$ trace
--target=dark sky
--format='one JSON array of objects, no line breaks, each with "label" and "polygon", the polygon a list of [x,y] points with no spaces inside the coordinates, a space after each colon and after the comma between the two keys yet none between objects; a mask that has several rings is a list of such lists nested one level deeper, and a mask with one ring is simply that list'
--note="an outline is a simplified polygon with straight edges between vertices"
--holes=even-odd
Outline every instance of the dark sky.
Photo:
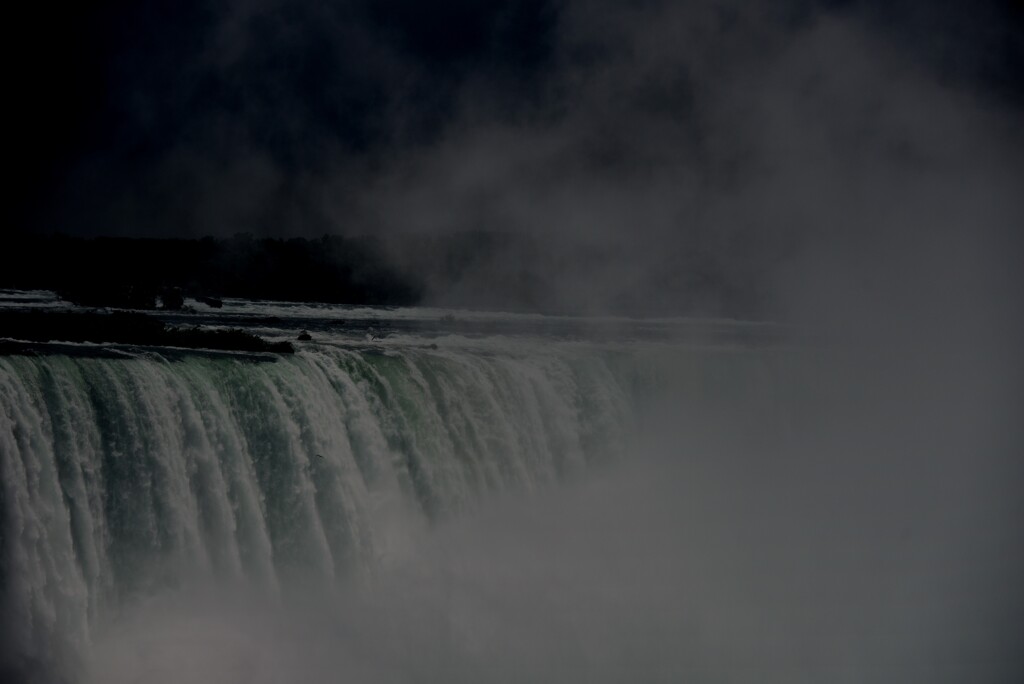
[{"label": "dark sky", "polygon": [[244,0],[232,3],[181,0],[174,2],[95,2],[70,10],[29,3],[8,11],[5,49],[9,184],[3,224],[16,230],[93,235],[200,237],[204,235],[317,236],[327,233],[393,235],[486,229],[531,236],[546,247],[544,269],[561,271],[566,301],[603,298],[622,288],[673,291],[681,271],[744,288],[806,244],[840,242],[900,226],[940,219],[956,231],[981,210],[1000,231],[1024,215],[1015,185],[1020,181],[1024,97],[1024,11],[1019,1],[958,2],[799,0],[776,2],[634,0],[453,0],[437,4],[411,0]]},{"label": "dark sky", "polygon": [[[619,97],[647,98],[646,106],[693,128],[694,146],[700,148],[700,103],[705,77],[724,80],[750,69],[758,59],[774,59],[787,38],[830,16],[853,23],[941,83],[1017,108],[1024,104],[1020,3],[1003,2],[790,2],[764,7],[756,3],[696,2],[682,12],[662,2],[578,3],[537,0],[459,0],[437,3],[402,0],[324,2],[259,0],[225,3],[186,0],[173,2],[96,2],[68,10],[28,3],[8,13],[5,55],[10,167],[16,171],[7,224],[26,229],[92,234],[165,235],[231,234],[241,230],[270,234],[313,234],[373,229],[354,195],[402,165],[404,154],[421,154],[458,129],[521,125],[556,132],[587,107],[611,129],[618,123],[612,102],[590,103],[577,81],[602,70],[634,69],[650,81],[640,93],[620,92]],[[667,73],[645,76],[628,59],[646,29],[656,30],[659,20],[680,21],[679,40],[688,43],[699,30],[706,45],[679,45],[679,54],[654,55]],[[609,129],[603,141],[596,137],[571,152],[594,169],[639,154]],[[718,74],[708,60],[731,62],[732,74]],[[679,63],[679,55],[689,50],[702,64]],[[614,21],[641,23],[616,33]]]},{"label": "dark sky", "polygon": [[[241,229],[270,234],[297,234],[347,230],[303,204],[309,200],[301,186],[353,167],[379,169],[380,156],[431,143],[453,118],[460,91],[476,80],[504,98],[510,114],[527,109],[526,100],[538,98],[552,58],[559,11],[552,4],[533,0],[518,2],[300,2],[251,1],[220,3],[186,2],[104,2],[63,12],[41,7],[22,8],[8,30],[20,34],[6,57],[14,167],[20,169],[12,210],[14,226],[89,234],[162,235],[230,234]],[[192,211],[186,205],[212,202],[208,195],[223,192],[247,194],[218,222],[215,209]]]}]

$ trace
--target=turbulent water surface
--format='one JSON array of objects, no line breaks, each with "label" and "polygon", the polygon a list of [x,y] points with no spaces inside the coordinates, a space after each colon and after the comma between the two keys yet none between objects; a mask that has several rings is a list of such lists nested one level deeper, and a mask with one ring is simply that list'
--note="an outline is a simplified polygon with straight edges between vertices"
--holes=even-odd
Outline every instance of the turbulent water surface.
[{"label": "turbulent water surface", "polygon": [[[863,378],[887,377],[892,368],[884,358],[861,359],[772,326],[721,321],[579,319],[414,309],[385,310],[229,301],[223,309],[166,315],[171,323],[243,327],[271,339],[293,339],[308,330],[293,356],[64,345],[0,357],[0,466],[2,470],[4,659],[8,674],[37,681],[903,681],[1014,673],[1010,643],[1019,625],[1020,591],[998,585],[1020,569],[1020,554],[1011,550],[1014,462],[1006,457],[1005,422],[991,411],[993,387],[964,384],[957,399],[922,404],[918,391],[884,392]],[[46,293],[5,293],[0,306],[55,307]],[[949,431],[929,426],[953,410],[961,423]]]}]

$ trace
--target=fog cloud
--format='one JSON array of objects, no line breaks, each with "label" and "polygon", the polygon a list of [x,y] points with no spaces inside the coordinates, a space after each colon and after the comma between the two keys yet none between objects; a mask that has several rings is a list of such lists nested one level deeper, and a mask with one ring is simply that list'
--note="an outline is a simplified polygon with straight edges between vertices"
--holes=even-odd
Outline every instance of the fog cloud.
[{"label": "fog cloud", "polygon": [[196,3],[168,18],[155,9],[130,13],[108,65],[102,123],[56,185],[39,225],[71,232],[174,236],[372,234],[389,239],[399,262],[423,272],[423,244],[410,236],[493,230],[518,239],[500,258],[483,257],[457,277],[445,272],[427,285],[431,300],[441,304],[563,310],[771,317],[789,314],[793,288],[820,291],[816,276],[869,269],[879,253],[889,254],[899,271],[939,234],[960,242],[1011,240],[1023,212],[1015,188],[1021,177],[1020,93],[1013,85],[1021,57],[1017,11],[990,2],[972,12],[903,3],[741,3],[725,0],[679,3],[487,2],[429,8],[410,2],[317,4],[251,0],[215,10]]},{"label": "fog cloud", "polygon": [[[287,3],[266,0],[182,17],[139,63],[117,62],[111,71],[110,128],[68,166],[43,223],[73,232],[148,235],[319,235],[325,232],[379,235],[400,263],[427,278],[433,304],[777,318],[814,327],[796,346],[733,365],[681,353],[624,464],[552,493],[505,499],[425,532],[365,587],[347,587],[318,603],[259,601],[175,597],[129,610],[97,637],[89,672],[95,681],[180,681],[183,665],[195,681],[355,678],[365,681],[682,681],[1018,681],[1024,605],[1020,584],[1024,329],[1019,310],[1024,142],[1020,121],[1018,13],[992,3],[964,12],[912,3],[568,2],[454,4],[434,12],[406,3]],[[469,230],[500,235],[457,272],[432,265],[431,238]]]},{"label": "fog cloud", "polygon": [[92,681],[256,681],[351,679],[368,682],[662,681],[789,682],[1017,681],[1024,665],[1017,648],[1024,619],[1024,595],[1016,579],[1024,569],[1020,540],[1021,436],[1005,377],[977,359],[936,368],[934,355],[909,365],[870,351],[817,347],[813,349],[653,351],[661,388],[640,403],[641,429],[618,460],[546,491],[489,498],[469,514],[425,527],[418,518],[393,521],[396,541],[368,579],[328,591],[318,584],[286,586],[283,597],[178,592],[128,607],[107,630],[99,630],[87,670]]}]

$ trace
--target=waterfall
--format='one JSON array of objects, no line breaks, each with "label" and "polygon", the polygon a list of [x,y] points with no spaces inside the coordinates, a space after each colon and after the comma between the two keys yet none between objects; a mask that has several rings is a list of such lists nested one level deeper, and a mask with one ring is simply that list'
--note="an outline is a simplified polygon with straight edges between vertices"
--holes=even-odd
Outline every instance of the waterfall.
[{"label": "waterfall", "polygon": [[147,352],[124,358],[94,358],[53,355],[0,357],[0,451],[3,601],[8,652],[29,661],[47,661],[88,647],[91,626],[131,597],[193,581],[245,584],[273,594],[291,577],[328,583],[360,573],[387,552],[388,532],[382,511],[396,504],[427,521],[460,514],[486,495],[504,491],[530,492],[570,477],[621,451],[632,419],[632,377],[615,355],[584,346],[562,345],[542,353],[455,352],[430,347],[389,350],[326,346],[270,361],[196,355],[169,357]]},{"label": "waterfall", "polygon": [[[279,356],[58,344],[0,357],[0,682],[527,681],[907,681],[1017,681],[1020,615],[1020,450],[1013,403],[1002,404],[1001,384],[970,384],[985,376],[871,350],[693,339],[578,339],[553,331],[480,335],[416,330],[366,342],[362,323],[324,323],[295,354]],[[259,334],[295,339],[287,319]],[[957,663],[935,658],[958,648]]]}]

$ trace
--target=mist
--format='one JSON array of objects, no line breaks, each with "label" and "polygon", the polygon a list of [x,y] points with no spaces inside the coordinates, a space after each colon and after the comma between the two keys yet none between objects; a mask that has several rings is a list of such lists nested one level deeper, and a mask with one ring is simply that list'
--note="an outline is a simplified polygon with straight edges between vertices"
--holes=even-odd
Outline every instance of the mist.
[{"label": "mist", "polygon": [[937,367],[932,356],[912,366],[874,352],[819,346],[754,353],[725,349],[650,352],[662,382],[648,396],[637,432],[616,460],[551,489],[489,498],[467,515],[427,525],[417,514],[395,509],[389,519],[390,540],[372,575],[330,588],[309,580],[284,585],[280,596],[181,590],[129,606],[108,629],[97,629],[88,681],[271,681],[346,678],[370,682],[443,681],[836,681],[1017,681],[1024,667],[1018,648],[1024,622],[1024,595],[1017,580],[1024,569],[1020,538],[1022,480],[1019,382],[974,363]]},{"label": "mist", "polygon": [[[371,192],[368,206],[384,213],[381,224],[425,231],[480,226],[528,233],[541,244],[536,262],[516,265],[539,275],[548,297],[570,309],[597,312],[610,305],[626,311],[652,309],[751,318],[786,315],[793,294],[785,286],[832,292],[818,261],[842,258],[847,275],[876,268],[876,260],[915,279],[915,252],[932,250],[932,242],[1007,240],[1020,224],[1022,208],[1015,187],[1021,177],[1016,111],[943,83],[852,14],[812,12],[798,20],[767,10],[730,11],[728,4],[654,5],[570,13],[549,109],[510,121],[492,115],[485,95],[472,100],[439,143],[400,160],[399,170],[383,181],[383,197]],[[589,49],[599,57],[579,57]]]},{"label": "mist", "polygon": [[[370,235],[379,240],[397,272],[417,276],[427,306],[623,316],[690,316],[779,322],[781,343],[753,350],[650,344],[637,352],[653,381],[634,408],[638,420],[618,457],[550,486],[481,498],[460,515],[428,517],[388,501],[374,513],[387,541],[370,572],[332,583],[292,576],[276,592],[195,582],[127,602],[97,625],[75,679],[91,682],[358,681],[1017,682],[1024,674],[1024,528],[1024,383],[1021,260],[1024,219],[1020,10],[1007,4],[917,9],[912,3],[562,2],[491,3],[432,12],[404,3],[287,4],[267,0],[209,13],[196,3],[153,49],[133,42],[110,58],[97,127],[46,168],[46,189],[17,205],[26,230],[145,237]],[[449,269],[446,240],[462,234],[483,245]],[[132,15],[146,37],[162,14]]]},{"label": "mist", "polygon": [[[917,8],[909,3],[742,3],[708,0],[694,3],[486,3],[431,12],[401,1],[382,5],[245,2],[214,12],[197,5],[169,20],[157,10],[132,15],[136,38],[116,30],[96,125],[82,150],[55,167],[55,181],[33,219],[36,228],[74,233],[172,237],[249,233],[258,236],[372,235],[390,242],[395,261],[427,281],[427,303],[484,308],[775,318],[791,313],[791,288],[830,290],[822,260],[841,254],[847,271],[866,271],[879,256],[911,271],[917,250],[939,240],[1013,240],[1023,212],[1016,188],[1021,177],[1019,11],[990,2],[973,9]],[[455,276],[431,267],[446,256],[424,251],[422,237],[468,232],[510,235],[508,250],[483,255]]]}]

